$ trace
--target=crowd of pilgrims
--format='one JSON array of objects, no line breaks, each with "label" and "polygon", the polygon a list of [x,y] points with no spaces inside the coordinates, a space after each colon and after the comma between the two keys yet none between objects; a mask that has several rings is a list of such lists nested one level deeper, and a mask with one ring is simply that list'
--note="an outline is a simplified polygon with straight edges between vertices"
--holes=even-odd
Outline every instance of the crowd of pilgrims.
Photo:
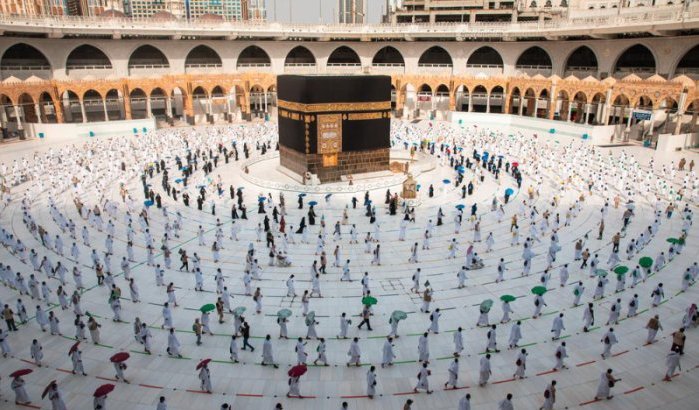
[{"label": "crowd of pilgrims", "polygon": [[[301,295],[303,315],[307,315],[310,296],[321,297],[320,277],[328,267],[326,217],[298,194],[296,211],[287,212],[285,193],[257,194],[257,216],[247,214],[245,185],[224,187],[220,167],[278,150],[275,125],[267,124],[158,131],[132,138],[102,138],[39,153],[1,166],[4,209],[18,198],[24,226],[36,241],[34,249],[27,246],[4,223],[0,230],[2,245],[18,259],[0,268],[3,285],[20,292],[14,310],[0,300],[8,329],[0,331],[0,346],[5,355],[11,352],[7,333],[14,330],[14,311],[22,324],[30,320],[21,295],[43,302],[58,301],[60,312],[36,305],[35,319],[41,329],[60,336],[60,320],[71,307],[76,340],[86,340],[85,328],[95,343],[99,343],[101,324],[80,306],[85,289],[82,270],[87,266],[95,273],[97,285],[108,288],[107,302],[115,322],[123,321],[122,292],[116,277],[123,275],[132,303],[140,302],[139,285],[147,280],[131,273],[132,265],[138,261],[134,247],[145,248],[145,265],[155,270],[155,284],[166,288],[167,301],[163,308],[163,328],[168,328],[167,354],[180,357],[180,344],[172,324],[173,309],[178,306],[175,284],[164,279],[172,265],[172,241],[179,241],[186,231],[195,231],[199,246],[210,248],[213,262],[218,263],[225,243],[224,222],[217,216],[212,242],[203,226],[189,227],[176,203],[190,207],[190,197],[196,197],[196,209],[216,216],[224,204],[230,204],[229,240],[237,240],[243,228],[253,231],[257,242],[265,242],[270,266],[291,267],[291,245],[310,242],[309,234],[317,238],[315,254],[319,257],[310,268],[311,288]],[[580,213],[587,196],[597,195],[606,200],[594,223],[600,239],[605,235],[604,227],[610,207],[625,207],[622,230],[611,238],[608,266],[613,268],[622,261],[619,251],[621,235],[633,221],[637,201],[649,201],[654,209],[655,222],[627,240],[625,258],[639,254],[657,232],[663,220],[671,218],[676,208],[683,222],[676,242],[655,257],[654,273],[682,252],[694,216],[689,205],[699,201],[699,184],[693,170],[678,172],[674,164],[657,166],[652,159],[646,166],[624,151],[605,154],[593,145],[562,144],[540,137],[438,123],[419,126],[393,120],[391,128],[392,147],[432,156],[442,167],[448,167],[462,200],[473,195],[481,186],[498,185],[490,209],[499,224],[510,213],[510,246],[522,246],[523,251],[513,270],[500,258],[496,282],[502,281],[508,268],[526,277],[530,272],[535,246],[548,234],[551,241],[546,254],[547,266],[537,283],[546,286],[561,246],[558,231],[570,225]],[[363,240],[372,265],[381,266],[381,229],[394,217],[399,226],[398,241],[405,241],[408,224],[425,226],[421,247],[416,241],[405,255],[408,262],[419,264],[419,251],[430,250],[430,241],[448,213],[453,216],[454,235],[447,258],[457,258],[463,222],[473,232],[457,277],[458,289],[466,286],[468,270],[483,268],[483,261],[474,248],[481,243],[481,218],[476,201],[455,210],[438,208],[433,217],[419,222],[416,210],[394,192],[386,190],[383,215],[367,190],[362,202],[369,227]],[[253,281],[262,279],[258,247],[251,241],[245,252],[244,268],[240,275],[244,296],[253,298],[258,314],[262,309],[262,288],[253,289]],[[342,241],[344,226],[349,226],[349,244],[359,244],[359,227],[349,214],[360,204],[359,194],[349,199],[331,233],[334,242]],[[414,290],[422,295],[422,312],[429,313],[430,331],[438,334],[440,311],[431,307],[434,289],[421,283],[419,267],[410,278]],[[197,292],[205,287],[201,255],[178,245],[179,271],[192,272]],[[213,276],[217,294],[216,312],[221,324],[233,298],[220,267]],[[231,360],[238,361],[237,334],[243,337],[243,351],[249,346],[251,320],[234,313],[234,333],[230,349]],[[603,265],[597,254],[592,255],[582,239],[575,242],[575,260],[592,274]],[[420,368],[416,389],[429,390],[427,332],[418,345]],[[497,351],[496,327],[488,318],[489,309],[480,307],[478,325],[488,327],[486,352]],[[134,336],[150,354],[153,336],[142,320],[134,318]],[[454,337],[455,353],[447,385],[457,386],[459,353],[463,350],[460,327]],[[334,248],[332,265],[342,271],[341,281],[351,281],[349,259],[345,261],[339,244]],[[199,346],[210,329],[208,312],[201,312],[192,325]],[[394,320],[383,353],[382,367],[393,363],[392,337],[397,337],[398,320]],[[316,320],[306,321],[309,338],[319,339],[319,360],[327,365],[325,340],[315,334]],[[687,290],[699,273],[696,262],[680,274],[681,290]],[[480,359],[480,386],[490,378],[490,354]],[[269,334],[263,345],[263,363],[276,366]],[[618,339],[611,328],[603,336],[604,358]],[[515,348],[522,336],[519,322],[512,324],[508,346]],[[636,268],[632,273],[632,287],[647,279],[652,270]],[[350,364],[359,364],[360,349],[357,337],[349,345]],[[688,307],[682,323],[686,327],[697,324],[696,306]],[[119,217],[125,228],[124,247],[114,251]],[[199,374],[202,390],[211,391],[211,378],[206,364]],[[526,184],[514,210],[505,211],[515,186],[519,190]],[[544,408],[553,408],[555,383],[546,386]],[[592,301],[605,294],[606,277],[597,278]],[[665,297],[661,282],[653,291],[651,304],[656,307]],[[70,353],[75,371],[84,374],[79,349]],[[370,331],[373,308],[365,304],[360,315]],[[362,296],[371,296],[369,272],[361,276]],[[542,295],[535,295],[533,317],[537,317],[546,304]],[[288,296],[297,297],[294,273],[285,281]],[[556,350],[557,369],[564,367],[565,341]],[[367,376],[369,395],[373,397],[376,375],[373,365]],[[582,281],[575,285],[574,305],[580,304],[585,289]],[[305,341],[295,345],[299,364],[305,364]],[[525,349],[517,357],[517,374],[524,376]],[[594,319],[592,302],[585,311],[585,332]],[[20,383],[12,383],[19,401],[29,401]],[[80,218],[76,223],[65,208],[69,197]],[[347,338],[349,320],[342,313],[340,336]],[[560,268],[561,287],[568,284],[568,263]],[[509,323],[510,302],[503,302],[503,324]],[[289,379],[290,392],[298,396],[299,378]],[[601,384],[596,397],[610,396],[611,381],[606,388]],[[496,244],[492,232],[485,238],[486,253]],[[528,219],[527,239],[520,241],[519,228]],[[285,221],[291,213],[300,217],[296,229]],[[286,337],[286,318],[279,318],[280,336]],[[673,338],[672,354],[681,354],[679,339]],[[41,346],[32,348],[32,358],[39,364]],[[130,191],[134,179],[141,181],[141,193]],[[558,335],[563,328],[562,315],[553,322]],[[123,367],[115,364],[117,378],[126,381]],[[634,313],[641,302],[636,294],[629,305]],[[508,395],[499,408],[512,408],[512,395]],[[40,215],[44,201],[52,223]],[[90,263],[77,263],[87,248]],[[468,408],[469,394],[459,402],[460,409]],[[614,380],[610,370],[602,374],[602,381]],[[91,236],[96,232],[105,240],[100,245]],[[618,278],[617,293],[625,289],[625,282]],[[435,196],[435,187],[429,184],[427,198]],[[115,254],[124,255],[117,265],[111,261]],[[608,323],[617,323],[621,298],[614,317]],[[158,246],[153,233],[162,232]],[[658,331],[659,318],[656,323],[647,329]],[[576,199],[564,203],[573,191]],[[73,284],[65,277],[72,272]]]}]

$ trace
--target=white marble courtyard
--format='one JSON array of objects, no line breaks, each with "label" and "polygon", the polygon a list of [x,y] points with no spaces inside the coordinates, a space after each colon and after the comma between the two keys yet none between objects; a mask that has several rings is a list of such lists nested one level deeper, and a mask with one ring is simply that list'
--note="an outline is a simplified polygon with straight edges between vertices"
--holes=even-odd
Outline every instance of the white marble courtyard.
[{"label": "white marble courtyard", "polygon": [[[0,301],[13,309],[18,331],[2,333],[12,352],[0,360],[0,408],[17,408],[9,374],[23,367],[34,371],[23,377],[32,408],[51,409],[51,401],[40,398],[45,386],[55,379],[68,409],[92,409],[94,389],[108,382],[117,386],[107,399],[108,409],[156,409],[159,397],[165,396],[168,409],[218,409],[227,402],[235,409],[274,409],[278,402],[286,409],[339,409],[344,401],[352,409],[401,409],[408,398],[414,402],[412,409],[459,409],[459,400],[470,393],[472,409],[495,409],[509,392],[515,409],[539,409],[551,380],[557,380],[555,408],[626,409],[693,409],[699,399],[699,333],[693,325],[686,330],[686,348],[671,383],[664,380],[673,334],[682,326],[687,309],[697,301],[696,270],[685,271],[696,262],[698,230],[690,221],[697,208],[697,178],[687,171],[690,161],[699,162],[699,154],[687,153],[653,158],[654,152],[640,147],[595,148],[562,136],[535,137],[529,132],[515,130],[505,133],[424,123],[394,126],[394,151],[400,152],[423,139],[436,142],[434,155],[427,150],[417,156],[425,165],[417,176],[420,194],[414,222],[405,222],[400,199],[396,215],[389,215],[385,189],[400,194],[400,184],[364,179],[331,194],[306,188],[303,209],[298,209],[299,186],[278,176],[274,158],[250,166],[250,175],[242,171],[244,141],[256,158],[256,143],[276,143],[273,126],[251,125],[157,131],[151,135],[104,139],[23,142],[0,147],[6,185],[22,175],[30,176],[3,196],[0,225],[6,232],[0,258],[3,265]],[[322,297],[310,297],[308,310],[315,312],[317,335],[324,338],[329,366],[314,365],[319,340],[307,340],[308,372],[299,379],[302,398],[288,398],[288,370],[297,364],[296,339],[307,335],[302,303],[303,290],[312,290],[311,267],[317,256],[321,219],[325,220],[327,273],[318,275]],[[238,350],[239,364],[231,361],[229,348],[236,318],[225,309],[224,324],[211,312],[210,329],[198,347],[192,329],[202,305],[216,303],[223,285],[231,292],[230,308],[244,307],[255,352]],[[86,376],[74,375],[69,349],[75,342],[75,305],[62,309],[56,291],[61,284],[60,271],[32,267],[46,256],[54,269],[59,261],[65,266],[65,289],[68,303],[77,287],[72,268],[79,267],[84,287],[80,292],[81,321],[88,323],[87,312],[101,325],[99,345],[92,342],[89,330],[80,346]],[[171,312],[182,358],[168,356],[168,329],[162,329],[166,286],[156,286],[156,268],[148,264],[147,244],[152,241],[154,263],[164,265],[163,236],[173,264],[164,270],[164,285],[172,282],[178,305]],[[503,157],[499,179],[477,165],[464,171],[464,184],[474,180],[474,193],[463,198],[446,150],[461,147],[454,156],[472,159],[473,150]],[[431,312],[440,308],[439,331],[428,336],[430,394],[413,392],[419,369],[418,339],[430,328],[430,314],[421,312],[426,280],[432,292]],[[486,298],[494,301],[488,320],[497,326],[497,350],[490,355],[491,375],[486,386],[479,387],[479,369],[486,348],[488,327],[478,326],[479,306]],[[179,191],[176,201],[163,190],[163,173],[154,171],[146,180],[165,208],[145,207],[141,175],[146,165],[162,159],[169,171],[168,183]],[[202,172],[202,156],[185,189],[175,158],[186,160],[185,139],[191,151],[220,156],[208,180]],[[121,322],[114,322],[109,285],[98,286],[91,250],[120,290]],[[262,291],[261,313],[245,290],[246,252],[252,245],[261,270],[249,287]],[[256,231],[267,214],[277,251],[285,250],[292,266],[270,266],[264,231]],[[399,322],[392,366],[380,367],[393,311],[407,312],[407,318]],[[361,320],[364,271],[369,273],[368,287],[377,301],[370,319],[373,330],[356,329]],[[463,339],[456,389],[444,389],[455,352],[454,333],[461,326]],[[619,380],[612,389],[613,399],[594,401],[601,375],[610,368]],[[230,186],[242,189],[248,219],[231,219]],[[49,301],[20,294],[32,274],[50,289]],[[61,335],[52,335],[36,321],[36,305],[58,317]],[[662,251],[667,262],[642,273],[636,286],[631,274],[642,256],[657,260]],[[311,201],[317,201],[315,225],[307,226],[307,243],[295,232]],[[467,263],[470,244],[485,267],[466,271],[465,287],[459,288],[458,271]],[[126,382],[116,381],[110,356],[128,351]],[[195,365],[210,357],[211,393],[202,391]],[[625,210],[635,210],[620,240],[619,261],[610,260],[613,236],[622,229]],[[593,298],[599,279],[588,267],[595,255],[608,280],[601,298]],[[133,323],[137,317],[148,326],[151,355],[134,336]],[[276,367],[261,366],[264,337],[270,334]],[[361,367],[346,367],[351,340],[359,337]],[[653,344],[647,344],[647,321],[658,314],[662,328]],[[524,242],[536,232],[528,275],[523,275]],[[278,310],[289,309],[288,340],[279,339]],[[352,282],[340,281],[344,268],[334,266],[336,245],[340,248],[342,266],[348,258]],[[575,260],[575,243],[580,240],[591,255],[586,268]],[[531,289],[543,283],[547,289],[539,318]],[[219,143],[230,151],[236,139],[240,160],[225,162],[217,147]],[[502,324],[502,295],[513,295],[511,321]],[[605,335],[612,326],[617,339],[608,358],[602,358]],[[522,347],[527,351],[525,379],[513,380]],[[376,365],[376,396],[367,398],[367,370]],[[200,258],[204,291],[194,291],[198,280],[192,271],[195,252]],[[504,167],[516,161],[523,175],[521,190]],[[520,320],[522,337],[516,349],[508,349],[511,329]],[[37,366],[29,348],[34,338],[44,347],[41,367]],[[125,273],[121,262],[132,234],[134,259]],[[352,320],[346,339],[337,339],[343,311]],[[371,223],[362,204],[368,188],[377,222]],[[554,371],[556,352],[566,342],[565,368]],[[583,312],[592,303],[596,321],[584,332]],[[552,323],[562,312],[565,330],[553,341]],[[616,299],[621,299],[618,324],[606,325]],[[285,220],[286,244],[272,213],[274,205]],[[411,291],[415,269],[421,268],[420,294]],[[198,185],[205,185],[206,195],[202,211],[197,210]],[[180,250],[187,250],[190,272],[180,271]],[[629,267],[623,287],[613,269],[620,265]],[[140,301],[134,304],[126,276],[133,277]],[[638,294],[637,315],[627,317],[633,294]],[[516,215],[520,242],[513,245],[512,218]],[[643,235],[644,246],[629,253],[629,243]],[[263,214],[258,214],[258,196],[270,195]],[[17,299],[25,305],[28,321],[20,323]],[[652,294],[661,282],[664,295],[654,307]],[[294,274],[296,298],[288,295],[287,279]],[[464,204],[462,221],[456,234],[457,204]],[[573,306],[578,281],[584,286],[579,305]],[[501,257],[506,268],[503,281],[496,281]],[[687,237],[680,249],[666,240],[683,236]],[[569,277],[561,287],[561,268],[568,263]],[[412,244],[418,243],[417,263],[410,261]],[[380,265],[372,263],[375,246],[380,245]],[[459,245],[454,259],[449,259],[452,239]],[[474,242],[476,219],[481,229],[481,242]],[[685,171],[670,171],[685,156]],[[222,246],[217,259],[211,248],[216,240]],[[503,196],[508,187],[515,191],[506,205]],[[429,249],[423,249],[425,230],[430,231]],[[342,224],[339,241],[333,233],[337,221]],[[472,204],[477,203],[477,218],[469,220]],[[435,226],[440,207],[444,214],[442,226]],[[676,209],[668,219],[665,208],[672,202]],[[86,216],[97,205],[102,217]],[[86,210],[82,216],[73,200],[81,201]],[[109,246],[114,247],[109,262],[103,258]],[[191,196],[188,208],[182,201],[184,191]],[[138,217],[147,208],[148,226]],[[358,241],[353,243],[350,231],[354,223]],[[43,246],[37,226],[47,231]],[[601,220],[605,224],[602,239],[597,239]],[[280,206],[280,192],[285,197],[285,215]],[[405,226],[405,241],[399,241],[401,226]],[[218,195],[215,185],[219,180],[224,194]],[[76,225],[71,239],[70,219]]]}]

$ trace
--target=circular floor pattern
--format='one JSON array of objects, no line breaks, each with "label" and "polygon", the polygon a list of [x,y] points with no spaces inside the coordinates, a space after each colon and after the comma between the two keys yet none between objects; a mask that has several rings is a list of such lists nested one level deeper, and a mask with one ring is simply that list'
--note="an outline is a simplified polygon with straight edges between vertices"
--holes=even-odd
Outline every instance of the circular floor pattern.
[{"label": "circular floor pattern", "polygon": [[[673,332],[682,326],[685,310],[698,299],[692,278],[683,292],[685,270],[695,262],[697,232],[690,219],[696,207],[697,177],[686,171],[669,171],[680,157],[662,157],[640,147],[603,149],[563,136],[541,138],[521,130],[500,131],[425,122],[414,124],[392,121],[393,151],[414,149],[434,165],[418,175],[420,205],[414,209],[415,222],[405,222],[400,200],[396,215],[389,215],[384,183],[368,191],[376,221],[367,218],[363,192],[305,192],[300,210],[295,189],[271,189],[269,184],[257,184],[243,173],[245,144],[252,160],[262,155],[262,143],[274,154],[276,130],[272,124],[161,130],[147,135],[11,145],[0,156],[6,183],[21,182],[4,195],[0,223],[3,231],[1,301],[14,311],[19,330],[6,336],[12,352],[0,360],[2,408],[15,408],[9,373],[26,367],[34,372],[24,377],[32,408],[50,408],[50,401],[39,398],[46,384],[55,379],[68,409],[91,409],[95,389],[106,382],[117,385],[106,401],[110,409],[154,409],[160,396],[166,397],[169,409],[216,409],[226,402],[236,409],[273,409],[278,402],[286,409],[335,409],[347,402],[350,409],[401,408],[410,398],[414,409],[456,409],[467,393],[474,409],[496,409],[509,392],[515,409],[536,409],[543,404],[550,381],[557,380],[555,408],[688,409],[697,401],[698,362],[695,327],[687,330],[687,348],[673,382],[663,382]],[[324,339],[329,366],[315,365],[319,340],[303,340],[309,369],[300,379],[301,398],[288,398],[288,371],[298,363],[297,338],[308,335],[301,294],[313,288],[312,265],[322,247],[327,255],[327,270],[318,277],[322,297],[309,297],[308,310],[315,313],[316,333]],[[222,286],[228,289],[232,311],[243,307],[255,351],[243,350],[242,338],[237,338],[239,364],[231,361],[229,349],[236,319],[226,308],[221,324],[214,309],[209,320],[212,334],[204,334],[199,347],[192,329],[203,305],[216,303]],[[88,314],[100,323],[100,343],[92,343],[89,330],[79,347],[87,376],[73,375],[69,350],[76,341],[73,267],[80,269],[84,288],[79,291],[83,323]],[[167,286],[156,286],[157,268],[150,263],[164,266],[164,284],[172,283],[178,306],[172,309],[172,319],[182,358],[168,356],[168,330],[161,327]],[[496,327],[497,352],[491,352],[489,383],[479,388],[479,368],[484,360],[490,327],[477,326],[482,301],[494,301],[487,321]],[[667,262],[633,287],[628,272],[623,289],[612,269],[624,264],[632,272],[643,255],[656,261],[663,251]],[[580,240],[610,279],[601,298],[592,298],[600,277],[575,259],[575,243]],[[431,394],[413,392],[420,367],[418,349],[427,330]],[[245,289],[246,252],[252,248],[259,265],[259,278],[249,281],[250,291],[261,290],[261,312]],[[285,251],[291,266],[270,266],[262,219],[267,215],[277,251]],[[368,273],[370,294],[379,302],[372,307],[371,330],[357,328],[361,320],[364,272]],[[408,317],[398,322],[392,366],[381,367],[394,311],[403,311]],[[609,367],[620,381],[613,387],[614,399],[594,401],[600,377]],[[622,312],[613,327],[617,340],[607,358],[602,357],[611,308],[618,298]],[[58,317],[61,335],[43,332],[36,317],[36,306]],[[212,392],[202,391],[195,366],[203,359],[211,359]],[[484,267],[466,271],[465,287],[460,288],[458,274],[472,245]],[[29,287],[30,274],[50,288],[49,299],[20,295],[23,286]],[[444,389],[454,368],[455,335],[460,326],[464,344],[458,360],[457,389]],[[126,383],[115,381],[110,356],[127,351]],[[231,187],[241,190],[248,219],[232,219]],[[425,286],[432,290],[430,312],[441,311],[438,333],[422,310]],[[120,288],[121,322],[113,322],[109,281]],[[194,273],[180,270],[179,250],[186,250],[191,268],[199,258],[202,291]],[[663,328],[654,344],[647,344],[646,323],[658,314]],[[133,335],[136,317],[147,326],[151,355]],[[294,234],[312,201],[317,218],[305,234]],[[261,365],[264,336],[269,335],[277,368]],[[485,153],[502,166],[497,177],[472,159]],[[628,244],[650,228],[655,233],[628,259]],[[279,339],[278,311],[289,308],[288,339]],[[360,367],[347,367],[353,337],[359,337]],[[466,159],[474,165],[463,168],[464,184],[473,183],[473,195],[462,194],[457,167]],[[686,246],[670,260],[668,238],[680,238],[686,232]],[[56,291],[61,284],[59,262],[66,268],[64,284],[68,305],[62,310]],[[502,295],[513,295],[511,321],[502,324]],[[187,166],[187,156],[198,161],[185,187],[178,160]],[[160,197],[162,207],[145,205],[143,182]],[[567,349],[566,368],[555,371],[556,351],[564,341]],[[532,288],[543,285],[547,289],[538,319]],[[525,379],[514,379],[521,349],[527,349]],[[375,398],[367,398],[367,371],[376,365]],[[92,252],[108,274],[107,285],[98,285]],[[517,348],[508,349],[512,327],[520,321],[522,337]],[[40,368],[35,364],[30,351],[34,338],[44,347]],[[590,302],[596,321],[583,332],[583,314]],[[552,340],[552,323],[561,313],[564,327],[558,340]],[[343,312],[351,322],[346,339],[337,338]],[[523,176],[521,190],[507,168],[515,161]],[[611,258],[613,235],[621,235],[618,262]],[[285,221],[286,242],[273,217],[274,206]],[[623,217],[632,200],[635,214],[622,232]],[[662,283],[665,295],[653,307],[651,293]],[[637,316],[627,317],[632,295],[638,295]],[[133,256],[126,273],[122,263],[131,239]],[[133,278],[140,300],[134,303],[126,276]],[[27,321],[19,324],[18,298],[26,307]],[[516,244],[510,227],[516,215],[520,243]],[[577,283],[584,287],[578,307],[573,305]],[[340,281],[346,259],[352,281]],[[207,195],[198,211],[196,198],[202,186]],[[296,297],[288,292],[288,278],[294,274]],[[381,245],[380,264],[371,263],[377,245]],[[419,293],[414,292],[414,273],[420,268]],[[570,276],[561,287],[561,270],[566,264]],[[669,219],[664,211],[670,201],[677,207]],[[178,191],[176,199],[167,194],[163,182]],[[165,247],[172,253],[171,267],[165,267]],[[527,276],[523,265],[527,252],[532,254]],[[504,281],[496,281],[499,265],[504,266]],[[685,199],[677,200],[677,191],[685,185]],[[210,160],[213,169],[207,176],[202,168]],[[212,250],[214,240],[222,247],[216,256]],[[189,207],[182,204],[185,191],[190,195]],[[419,145],[424,139],[435,143],[433,148]],[[529,252],[522,246],[535,235]],[[507,188],[513,191],[506,204],[503,197]],[[168,176],[154,166],[162,161]],[[86,211],[100,209],[100,218]],[[257,211],[262,196],[264,215]],[[410,258],[415,244],[417,263]],[[279,206],[283,192],[286,212]],[[597,237],[601,220],[605,233]],[[480,226],[480,242],[473,228]],[[341,235],[333,234],[338,221]]]}]

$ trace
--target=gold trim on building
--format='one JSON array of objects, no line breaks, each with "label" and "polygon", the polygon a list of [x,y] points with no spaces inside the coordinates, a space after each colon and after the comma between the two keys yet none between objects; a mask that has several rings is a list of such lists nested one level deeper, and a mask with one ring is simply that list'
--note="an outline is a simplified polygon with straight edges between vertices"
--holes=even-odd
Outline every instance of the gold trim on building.
[{"label": "gold trim on building", "polygon": [[347,115],[347,120],[370,120],[386,118],[385,113],[381,112],[368,112],[364,113],[351,113]]},{"label": "gold trim on building", "polygon": [[339,103],[330,103],[306,104],[281,100],[277,100],[277,104],[279,108],[300,112],[338,112],[361,111],[391,110],[391,101],[369,102]]}]

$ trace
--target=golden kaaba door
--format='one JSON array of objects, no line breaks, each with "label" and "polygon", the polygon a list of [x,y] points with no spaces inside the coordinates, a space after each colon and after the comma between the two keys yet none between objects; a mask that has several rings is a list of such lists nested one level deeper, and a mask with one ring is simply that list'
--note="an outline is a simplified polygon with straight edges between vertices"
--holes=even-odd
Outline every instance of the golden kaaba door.
[{"label": "golden kaaba door", "polygon": [[342,118],[341,114],[319,114],[317,117],[317,144],[318,154],[334,154],[342,151]]}]

